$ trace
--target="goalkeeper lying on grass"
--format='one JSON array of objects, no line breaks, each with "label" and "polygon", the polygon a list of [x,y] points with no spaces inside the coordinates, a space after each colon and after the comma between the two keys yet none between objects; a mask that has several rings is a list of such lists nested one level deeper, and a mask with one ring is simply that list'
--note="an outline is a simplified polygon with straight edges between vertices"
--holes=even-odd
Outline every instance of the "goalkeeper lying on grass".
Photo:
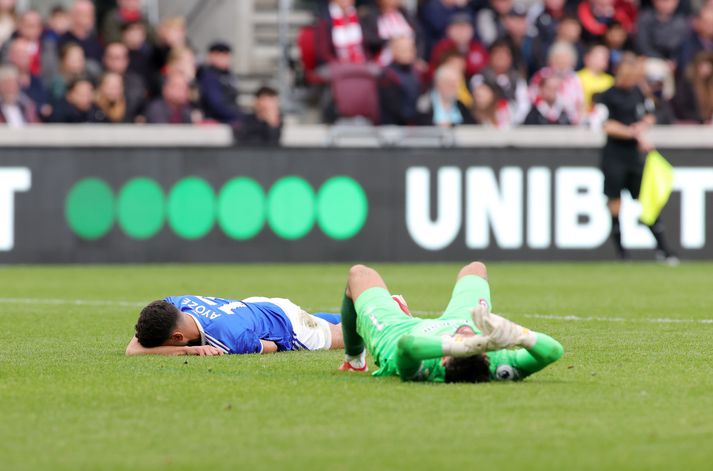
[{"label": "goalkeeper lying on grass", "polygon": [[378,376],[398,375],[406,381],[459,382],[485,382],[491,380],[519,380],[540,370],[559,359],[564,352],[560,343],[545,334],[534,332],[489,312],[491,304],[486,268],[482,263],[474,262],[461,269],[450,301],[443,315],[436,319],[413,318],[389,293],[383,280],[375,270],[362,265],[351,267],[342,308],[342,326],[345,348],[345,360],[340,369],[347,371],[367,371],[365,352],[370,351],[379,369],[373,375]]}]

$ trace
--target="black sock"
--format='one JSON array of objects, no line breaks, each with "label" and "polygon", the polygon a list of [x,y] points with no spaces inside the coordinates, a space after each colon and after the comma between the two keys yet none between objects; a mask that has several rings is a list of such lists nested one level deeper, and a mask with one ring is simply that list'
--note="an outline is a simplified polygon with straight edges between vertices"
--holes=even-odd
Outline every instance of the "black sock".
[{"label": "black sock", "polygon": [[663,253],[664,256],[668,257],[673,255],[672,251],[666,242],[664,232],[664,227],[659,217],[651,226],[647,226],[650,230],[656,240],[657,244],[657,250]]},{"label": "black sock", "polygon": [[624,257],[627,253],[625,249],[623,248],[621,240],[621,231],[619,217],[612,215],[611,218],[612,221],[611,226],[611,232],[610,236],[615,246],[616,252],[619,257]]},{"label": "black sock", "polygon": [[345,294],[343,299],[341,311],[342,323],[342,329],[345,347],[345,354],[354,356],[360,355],[365,349],[363,340],[357,331],[357,315],[353,301]]}]

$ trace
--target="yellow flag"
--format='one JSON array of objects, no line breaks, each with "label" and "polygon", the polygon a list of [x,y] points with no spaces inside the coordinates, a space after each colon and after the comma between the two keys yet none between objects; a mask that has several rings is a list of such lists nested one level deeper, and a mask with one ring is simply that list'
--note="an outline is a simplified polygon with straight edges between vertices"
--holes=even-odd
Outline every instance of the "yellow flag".
[{"label": "yellow flag", "polygon": [[657,151],[653,150],[647,156],[644,168],[639,198],[642,209],[640,220],[647,225],[651,225],[656,221],[667,202],[672,191],[674,174],[672,165]]}]

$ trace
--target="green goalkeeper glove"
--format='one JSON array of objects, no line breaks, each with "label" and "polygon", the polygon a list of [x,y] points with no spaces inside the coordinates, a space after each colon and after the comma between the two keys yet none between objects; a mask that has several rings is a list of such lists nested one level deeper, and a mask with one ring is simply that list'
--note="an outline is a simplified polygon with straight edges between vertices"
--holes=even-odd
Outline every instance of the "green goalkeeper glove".
[{"label": "green goalkeeper glove", "polygon": [[510,349],[519,347],[530,348],[535,344],[537,339],[536,334],[528,329],[506,319],[498,315],[490,313],[488,307],[481,304],[474,308],[472,312],[472,319],[476,325],[488,341],[486,350],[491,351],[503,349]]}]

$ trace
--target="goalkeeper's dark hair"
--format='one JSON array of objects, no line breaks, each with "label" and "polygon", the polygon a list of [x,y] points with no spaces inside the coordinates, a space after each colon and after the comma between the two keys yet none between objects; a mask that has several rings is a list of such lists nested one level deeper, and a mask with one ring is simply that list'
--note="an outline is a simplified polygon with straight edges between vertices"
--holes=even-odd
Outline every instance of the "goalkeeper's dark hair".
[{"label": "goalkeeper's dark hair", "polygon": [[179,310],[172,304],[162,300],[158,300],[152,302],[141,310],[138,321],[135,327],[137,339],[142,346],[146,348],[153,348],[161,345],[169,339],[177,325],[179,316]]},{"label": "goalkeeper's dark hair", "polygon": [[475,383],[486,382],[490,381],[489,362],[488,356],[484,354],[469,357],[457,358],[450,357],[445,366],[445,383],[456,383],[460,382]]}]

